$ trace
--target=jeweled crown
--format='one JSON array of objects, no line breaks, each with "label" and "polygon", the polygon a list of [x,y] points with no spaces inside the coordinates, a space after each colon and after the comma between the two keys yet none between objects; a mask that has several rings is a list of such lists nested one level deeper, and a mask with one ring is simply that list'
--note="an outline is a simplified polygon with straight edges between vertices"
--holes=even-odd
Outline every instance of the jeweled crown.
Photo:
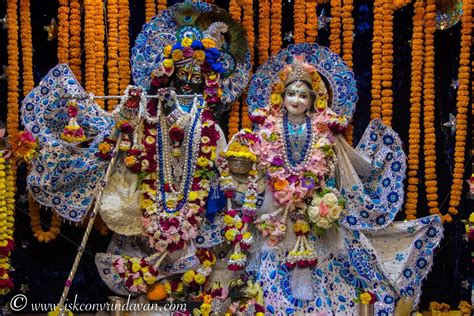
[{"label": "jeweled crown", "polygon": [[303,65],[299,60],[295,60],[292,64],[291,67],[291,71],[288,75],[285,82],[284,83],[285,87],[292,83],[296,81],[303,81],[312,84],[312,80],[311,76],[306,70]]}]

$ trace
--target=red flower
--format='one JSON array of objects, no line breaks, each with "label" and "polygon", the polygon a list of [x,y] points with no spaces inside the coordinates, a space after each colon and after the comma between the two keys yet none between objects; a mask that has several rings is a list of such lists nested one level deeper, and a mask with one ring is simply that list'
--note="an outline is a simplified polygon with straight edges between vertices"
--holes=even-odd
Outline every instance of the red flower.
[{"label": "red flower", "polygon": [[76,117],[78,113],[78,109],[77,106],[68,106],[68,115],[71,117]]},{"label": "red flower", "polygon": [[133,285],[133,277],[130,275],[127,279],[125,283],[125,286],[129,288]]},{"label": "red flower", "polygon": [[177,126],[174,125],[170,128],[169,133],[170,137],[173,142],[180,142],[182,141],[184,137],[184,133],[183,129]]},{"label": "red flower", "polygon": [[120,126],[121,132],[125,134],[129,134],[133,131],[133,127],[132,125],[128,123],[125,123]]}]

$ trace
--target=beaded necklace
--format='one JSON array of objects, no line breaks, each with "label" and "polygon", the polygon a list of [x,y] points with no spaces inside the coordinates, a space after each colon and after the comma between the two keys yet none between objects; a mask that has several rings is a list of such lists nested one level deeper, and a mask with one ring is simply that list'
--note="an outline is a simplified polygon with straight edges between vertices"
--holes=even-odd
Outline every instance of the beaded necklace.
[{"label": "beaded necklace", "polygon": [[288,115],[286,112],[283,115],[282,126],[283,136],[282,138],[284,146],[284,154],[285,164],[288,170],[292,173],[298,173],[300,169],[304,167],[310,158],[308,154],[311,152],[312,146],[313,135],[311,125],[311,119],[307,116],[305,120],[305,126],[304,133],[305,135],[304,142],[301,149],[301,154],[298,152],[295,160],[295,152],[292,148],[292,139],[291,139],[288,126],[289,126]]}]

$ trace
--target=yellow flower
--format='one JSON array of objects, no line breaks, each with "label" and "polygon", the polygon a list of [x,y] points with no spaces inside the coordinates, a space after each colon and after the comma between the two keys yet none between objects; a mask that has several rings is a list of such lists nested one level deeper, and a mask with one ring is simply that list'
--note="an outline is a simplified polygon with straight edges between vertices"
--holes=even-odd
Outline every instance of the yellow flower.
[{"label": "yellow flower", "polygon": [[216,42],[212,39],[208,38],[205,38],[201,41],[203,45],[206,49],[213,48],[216,46]]},{"label": "yellow flower", "polygon": [[284,87],[283,83],[279,82],[278,84],[274,85],[273,90],[274,93],[280,94],[284,91]]},{"label": "yellow flower", "polygon": [[166,201],[166,204],[168,208],[174,208],[176,205],[176,200],[170,199]]},{"label": "yellow flower", "polygon": [[182,40],[181,45],[184,47],[192,46],[191,45],[193,41],[191,38],[187,37],[186,37]]},{"label": "yellow flower", "polygon": [[196,201],[199,197],[198,193],[195,191],[191,191],[189,194],[188,200],[191,202]]},{"label": "yellow flower", "polygon": [[200,309],[201,309],[202,316],[206,316],[210,314],[212,306],[211,304],[204,303],[202,304]]},{"label": "yellow flower", "polygon": [[169,68],[173,67],[174,63],[172,59],[165,59],[163,62],[163,66],[167,68]]},{"label": "yellow flower", "polygon": [[182,293],[184,291],[184,287],[183,283],[180,282],[177,287],[176,289],[176,293]]},{"label": "yellow flower", "polygon": [[132,156],[127,156],[125,159],[125,165],[131,167],[129,166],[133,166],[137,161],[136,157]]},{"label": "yellow flower", "polygon": [[142,199],[141,203],[141,207],[142,209],[146,209],[151,206],[153,205],[153,201],[149,199]]},{"label": "yellow flower", "polygon": [[364,304],[369,304],[372,299],[372,296],[368,293],[362,293],[360,296],[361,303]]},{"label": "yellow flower", "polygon": [[210,162],[215,161],[216,157],[216,153],[214,150],[211,154],[210,161],[212,161]]},{"label": "yellow flower", "polygon": [[243,239],[246,240],[250,238],[251,238],[251,233],[249,232],[245,232],[243,235]]},{"label": "yellow flower", "polygon": [[173,61],[179,61],[183,59],[183,52],[180,50],[174,50],[172,53],[172,57]]},{"label": "yellow flower", "polygon": [[286,180],[277,179],[279,180],[275,181],[273,185],[274,185],[275,190],[279,191],[285,189],[288,185],[288,181]]},{"label": "yellow flower", "polygon": [[99,151],[104,154],[109,152],[111,148],[110,144],[106,142],[103,142],[98,145],[98,147]]},{"label": "yellow flower", "polygon": [[208,260],[204,260],[204,262],[202,263],[205,268],[211,267],[213,264],[212,262]]},{"label": "yellow flower", "polygon": [[472,213],[471,213],[469,217],[469,221],[470,223],[474,223],[474,212]]},{"label": "yellow flower", "polygon": [[207,144],[210,140],[211,139],[207,136],[203,136],[201,139],[201,142],[205,144]]},{"label": "yellow flower", "polygon": [[212,301],[212,296],[207,294],[203,296],[203,302],[206,304],[210,304]]},{"label": "yellow flower", "polygon": [[204,153],[210,153],[211,151],[213,146],[202,146],[201,151]]},{"label": "yellow flower", "polygon": [[144,278],[144,281],[148,284],[152,284],[156,282],[156,277],[152,275],[148,274],[145,274],[143,278]]},{"label": "yellow flower", "polygon": [[229,215],[225,215],[223,221],[224,219],[224,223],[228,225],[234,224],[233,223],[233,217],[232,217]]},{"label": "yellow flower", "polygon": [[203,157],[199,157],[197,163],[200,166],[204,168],[204,167],[208,166],[210,161],[207,158]]},{"label": "yellow flower", "polygon": [[205,58],[205,52],[201,50],[198,50],[194,52],[193,56],[195,60],[202,64],[204,62]]},{"label": "yellow flower", "polygon": [[236,231],[234,229],[230,229],[225,232],[225,236],[226,240],[231,241],[233,241],[234,240],[236,235]]},{"label": "yellow flower", "polygon": [[165,289],[168,294],[170,294],[172,290],[171,285],[169,282],[166,282],[164,285]]},{"label": "yellow flower", "polygon": [[140,269],[141,268],[139,263],[138,262],[134,262],[132,265],[132,270],[134,273],[139,271]]},{"label": "yellow flower", "polygon": [[165,57],[169,57],[169,54],[170,56],[172,50],[172,46],[170,45],[166,45],[163,51],[163,53]]},{"label": "yellow flower", "polygon": [[271,104],[273,104],[278,105],[282,103],[282,98],[280,94],[277,94],[275,93],[270,96],[270,100]]},{"label": "yellow flower", "polygon": [[319,98],[316,102],[316,108],[321,110],[326,108],[327,104],[327,101],[325,99],[321,98]]},{"label": "yellow flower", "polygon": [[235,228],[239,229],[240,230],[243,226],[243,224],[241,220],[237,221],[235,224]]},{"label": "yellow flower", "polygon": [[209,74],[208,77],[209,80],[215,80],[217,79],[217,75],[213,72]]},{"label": "yellow flower", "polygon": [[187,271],[187,272],[183,274],[182,278],[183,282],[187,283],[187,284],[191,283],[194,279],[195,274],[193,270],[191,270]]},{"label": "yellow flower", "polygon": [[205,283],[206,279],[207,278],[203,275],[198,273],[194,276],[194,280],[197,284],[201,285]]}]

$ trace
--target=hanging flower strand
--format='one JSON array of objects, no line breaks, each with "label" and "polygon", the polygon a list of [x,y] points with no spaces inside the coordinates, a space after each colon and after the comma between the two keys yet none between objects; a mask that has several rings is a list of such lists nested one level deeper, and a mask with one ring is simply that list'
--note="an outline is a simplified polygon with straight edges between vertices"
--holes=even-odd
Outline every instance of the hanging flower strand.
[{"label": "hanging flower strand", "polygon": [[385,0],[383,7],[383,34],[382,57],[382,95],[381,99],[382,105],[382,120],[384,124],[391,126],[392,116],[393,91],[392,89],[393,67],[393,11],[392,0]]},{"label": "hanging flower strand", "polygon": [[119,45],[118,43],[119,51],[119,60],[118,65],[120,78],[119,85],[119,93],[123,92],[129,84],[131,74],[129,61],[130,59],[130,51],[129,26],[129,20],[130,16],[129,5],[129,0],[118,0],[119,16]]},{"label": "hanging flower strand", "polygon": [[14,247],[13,238],[13,230],[12,230],[14,219],[14,215],[8,206],[10,203],[9,199],[11,195],[8,189],[9,182],[7,177],[8,164],[4,158],[2,153],[0,153],[0,227],[2,227],[2,232],[0,236],[0,295],[5,295],[13,289],[13,280],[9,274],[12,268],[10,258],[11,252]]},{"label": "hanging flower strand", "polygon": [[259,22],[258,31],[259,35],[258,42],[259,59],[258,61],[260,65],[266,62],[269,56],[268,49],[269,49],[270,41],[269,35],[270,33],[270,7],[269,0],[260,0],[259,3]]},{"label": "hanging flower strand", "polygon": [[82,64],[81,57],[81,7],[80,0],[70,0],[70,18],[69,27],[70,35],[69,39],[70,59],[70,67],[79,83],[82,79],[81,62]]},{"label": "hanging flower strand", "polygon": [[[107,81],[108,87],[108,95],[118,95],[119,91],[119,77],[118,58],[119,60],[118,49],[118,4],[117,0],[108,0],[107,3],[108,34],[107,41],[108,59],[107,63],[108,75]],[[113,110],[118,102],[117,100],[108,100],[107,106],[109,111]]]},{"label": "hanging flower strand", "polygon": [[[424,51],[423,39],[424,37],[423,29],[424,23],[424,8],[425,4],[424,0],[417,0],[414,5],[412,45],[411,79],[410,110],[410,117],[409,136],[410,134],[408,153],[408,178],[407,197],[405,205],[406,220],[411,220],[416,219],[418,198],[418,187],[419,181],[418,176],[420,148],[420,140],[421,132],[420,128],[421,108],[422,82],[423,57]],[[434,151],[428,154],[436,154]]]},{"label": "hanging flower strand", "polygon": [[96,67],[95,44],[95,0],[84,0],[85,19],[84,26],[84,36],[85,58],[85,87],[86,91],[90,92],[94,92],[96,89]]},{"label": "hanging flower strand", "polygon": [[271,3],[271,45],[270,43],[271,56],[279,52],[281,48],[282,44],[281,26],[282,20],[282,5],[281,0],[272,0]]},{"label": "hanging flower strand", "polygon": [[305,22],[306,18],[305,9],[305,1],[303,0],[295,0],[294,3],[293,13],[294,15],[294,42],[297,43],[301,43],[305,42]]},{"label": "hanging flower strand", "polygon": [[354,7],[353,4],[353,0],[344,0],[342,10],[342,24],[343,34],[342,32],[343,40],[343,56],[342,54],[343,59],[351,69],[353,66],[353,42],[354,36],[353,38],[354,32],[353,34],[354,26],[354,20],[352,16],[352,12]]},{"label": "hanging flower strand", "polygon": [[30,0],[20,0],[20,15],[21,27],[20,31],[22,50],[23,74],[23,96],[30,92],[34,87],[33,68],[33,59],[32,36],[31,23],[30,4]]},{"label": "hanging flower strand", "polygon": [[17,9],[18,11],[17,1],[7,1],[7,22],[8,42],[7,46],[8,60],[7,76],[8,74],[7,87],[7,104],[8,108],[7,113],[7,120],[6,122],[8,135],[12,135],[18,132],[19,122],[19,95],[18,91],[19,85],[19,53],[18,32]]},{"label": "hanging flower strand", "polygon": [[330,43],[330,49],[339,55],[341,52],[341,41],[340,37],[341,33],[341,0],[331,0],[330,2],[331,6],[331,10],[330,31],[329,39]]},{"label": "hanging flower strand", "polygon": [[315,0],[309,0],[305,2],[306,10],[305,8],[306,16],[305,30],[306,34],[306,42],[313,43],[317,41],[318,31],[317,5],[317,1]]},{"label": "hanging flower strand", "polygon": [[461,21],[462,25],[461,32],[461,46],[459,59],[460,63],[458,74],[459,85],[457,93],[457,105],[455,146],[454,151],[454,160],[453,183],[451,187],[451,192],[448,212],[451,215],[457,215],[458,211],[457,208],[460,202],[463,188],[463,178],[465,158],[467,127],[467,116],[469,105],[470,65],[472,30],[472,3],[468,0],[463,1],[463,15]]},{"label": "hanging flower strand", "polygon": [[254,62],[254,54],[255,56],[254,47],[255,41],[254,28],[253,5],[253,0],[242,0],[243,4],[243,7],[244,15],[242,20],[242,24],[247,33],[247,37],[248,45],[250,50],[251,58],[251,63],[253,66]]},{"label": "hanging flower strand", "polygon": [[156,12],[160,12],[165,9],[167,8],[167,0],[158,0],[157,6],[157,10],[159,10]]},{"label": "hanging flower strand", "polygon": [[155,0],[145,0],[145,17],[146,21],[144,22],[148,22],[156,15],[156,11]]},{"label": "hanging flower strand", "polygon": [[371,93],[372,97],[371,104],[371,119],[380,118],[382,110],[381,107],[382,104],[381,99],[382,85],[381,87],[382,75],[381,67],[382,65],[382,53],[383,31],[383,5],[386,0],[375,0],[374,5],[374,26],[372,48],[372,88]]},{"label": "hanging flower strand", "polygon": [[[105,49],[104,42],[105,38],[104,19],[104,4],[102,0],[96,0],[95,12],[96,20],[95,18],[96,30],[95,45],[96,63],[95,65],[96,69],[96,88],[94,92],[97,95],[105,95],[104,77],[105,57]],[[97,100],[96,103],[102,108],[104,108],[104,100]]]},{"label": "hanging flower strand", "polygon": [[69,63],[69,0],[59,0],[58,17],[58,50],[57,55],[58,53],[58,59],[59,63]]}]

